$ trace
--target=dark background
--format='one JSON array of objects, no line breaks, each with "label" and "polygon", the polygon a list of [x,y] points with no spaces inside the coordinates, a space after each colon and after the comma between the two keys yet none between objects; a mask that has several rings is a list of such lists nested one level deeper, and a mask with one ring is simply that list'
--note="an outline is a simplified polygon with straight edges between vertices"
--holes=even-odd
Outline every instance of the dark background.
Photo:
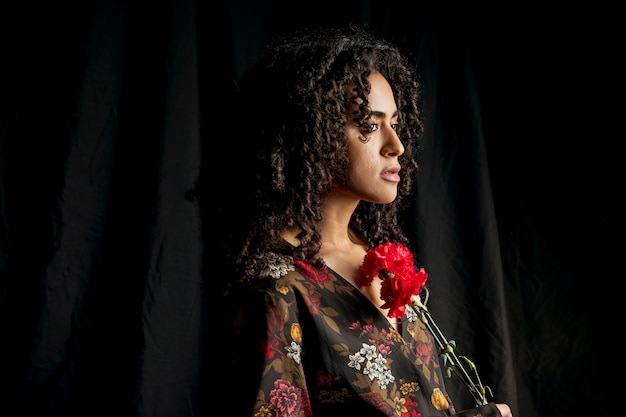
[{"label": "dark background", "polygon": [[[240,0],[215,4],[200,1],[140,2],[113,1],[5,3],[0,7],[0,412],[17,409],[20,416],[195,416],[229,412],[219,395],[221,376],[220,355],[230,343],[214,329],[222,317],[212,301],[211,282],[222,279],[212,248],[221,238],[211,216],[222,199],[237,199],[238,148],[246,144],[232,143],[229,102],[234,82],[276,34],[313,24],[359,23],[400,46],[416,66],[422,82],[425,126],[415,204],[405,221],[429,272],[430,310],[446,335],[457,342],[457,351],[475,362],[484,383],[494,390],[497,401],[510,403],[515,417],[593,415],[620,408],[619,398],[603,394],[604,378],[615,366],[618,286],[623,274],[616,264],[623,257],[617,225],[617,169],[623,129],[609,129],[624,100],[617,93],[617,11],[586,5],[579,9],[527,3],[503,5],[334,1],[313,3]],[[447,384],[459,409],[472,404],[454,378]],[[207,192],[209,205],[197,200],[198,192]]]}]

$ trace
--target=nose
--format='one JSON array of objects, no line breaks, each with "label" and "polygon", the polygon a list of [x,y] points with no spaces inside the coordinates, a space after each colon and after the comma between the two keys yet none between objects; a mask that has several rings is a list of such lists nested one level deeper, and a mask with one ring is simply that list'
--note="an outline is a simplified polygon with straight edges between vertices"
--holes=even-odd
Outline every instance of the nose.
[{"label": "nose", "polygon": [[384,135],[385,139],[385,144],[382,149],[383,155],[388,156],[398,156],[402,155],[406,151],[401,141],[398,136],[397,132],[389,125],[385,125],[384,129],[385,129]]}]

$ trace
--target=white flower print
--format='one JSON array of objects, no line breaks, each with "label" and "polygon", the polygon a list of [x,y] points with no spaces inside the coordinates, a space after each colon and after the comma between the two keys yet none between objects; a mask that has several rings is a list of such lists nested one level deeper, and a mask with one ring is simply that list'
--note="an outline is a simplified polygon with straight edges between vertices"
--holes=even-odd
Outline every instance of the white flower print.
[{"label": "white flower print", "polygon": [[349,367],[359,370],[361,369],[361,365],[365,360],[365,358],[359,353],[361,352],[357,352],[357,353],[353,355],[349,355],[350,360],[348,364]]},{"label": "white flower print", "polygon": [[300,364],[301,356],[302,349],[300,345],[295,342],[291,342],[291,345],[284,348],[288,351],[287,356],[288,357],[292,359],[298,364]]},{"label": "white flower print", "polygon": [[418,319],[418,315],[415,310],[415,307],[411,306],[412,305],[407,305],[407,307],[405,311],[405,316],[410,323],[411,321],[411,323],[417,320]]},{"label": "white flower print", "polygon": [[395,377],[392,374],[390,369],[386,365],[386,360],[382,354],[377,351],[376,346],[363,343],[361,349],[353,355],[349,355],[349,359],[348,366],[355,369],[360,370],[363,362],[367,361],[363,366],[363,374],[368,375],[371,381],[376,379],[379,385],[382,389],[386,389],[387,385],[395,381]]},{"label": "white flower print", "polygon": [[292,262],[292,258],[288,256],[283,255],[279,255],[272,252],[268,252],[264,257],[265,264],[264,268],[260,271],[259,276],[262,277],[272,277],[278,279],[286,275],[288,271],[294,271],[295,268]]}]

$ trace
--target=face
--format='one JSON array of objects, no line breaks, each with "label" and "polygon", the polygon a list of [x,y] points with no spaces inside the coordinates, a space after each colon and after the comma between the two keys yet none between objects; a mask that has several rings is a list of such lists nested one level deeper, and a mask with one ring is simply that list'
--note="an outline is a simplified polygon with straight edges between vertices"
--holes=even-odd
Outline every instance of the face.
[{"label": "face", "polygon": [[[371,118],[367,120],[370,130],[364,143],[360,127],[349,121],[346,126],[346,131],[348,138],[348,145],[349,166],[345,184],[340,185],[336,191],[340,191],[351,194],[361,200],[379,204],[386,204],[391,202],[397,197],[397,187],[400,180],[400,165],[398,159],[404,152],[404,148],[396,132],[398,120],[397,108],[391,87],[382,74],[376,72],[371,74],[368,79],[371,84],[371,89],[368,99],[372,113]],[[356,104],[352,103],[347,107],[350,115],[355,109]]]}]

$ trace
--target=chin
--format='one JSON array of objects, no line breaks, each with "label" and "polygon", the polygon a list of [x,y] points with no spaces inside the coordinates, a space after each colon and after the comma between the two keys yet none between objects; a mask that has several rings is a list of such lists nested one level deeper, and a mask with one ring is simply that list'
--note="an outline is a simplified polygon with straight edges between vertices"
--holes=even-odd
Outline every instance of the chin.
[{"label": "chin", "polygon": [[372,200],[371,202],[375,204],[389,204],[395,201],[397,196],[398,195],[394,195],[394,196],[388,198],[376,199]]}]

